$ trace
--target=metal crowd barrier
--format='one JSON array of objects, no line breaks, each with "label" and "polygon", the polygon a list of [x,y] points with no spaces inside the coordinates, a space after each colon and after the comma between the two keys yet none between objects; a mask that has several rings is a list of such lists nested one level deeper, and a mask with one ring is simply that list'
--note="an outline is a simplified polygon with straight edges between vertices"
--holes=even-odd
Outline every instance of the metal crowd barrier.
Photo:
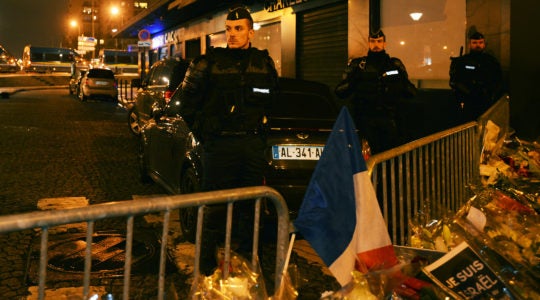
[{"label": "metal crowd barrier", "polygon": [[487,111],[475,121],[460,125],[425,137],[372,156],[367,160],[367,167],[373,183],[392,241],[396,245],[406,245],[411,234],[411,228],[410,223],[416,218],[440,219],[459,209],[472,195],[468,187],[472,184],[480,184],[479,169],[480,158],[486,124],[490,120],[502,128],[501,135],[505,135],[509,127],[509,97],[505,95],[501,98]]},{"label": "metal crowd barrier", "polygon": [[5,233],[30,229],[41,229],[39,269],[38,299],[45,299],[46,280],[47,276],[49,228],[60,225],[87,222],[86,245],[83,285],[83,299],[89,299],[91,272],[92,250],[92,242],[95,221],[120,217],[126,217],[126,239],[125,260],[123,282],[123,299],[129,299],[134,229],[134,216],[156,213],[163,213],[163,226],[162,230],[158,282],[158,292],[157,299],[165,299],[165,272],[166,250],[171,210],[198,206],[198,216],[195,253],[194,276],[199,273],[198,264],[200,258],[201,244],[202,217],[204,213],[204,205],[219,204],[227,204],[228,211],[227,216],[225,254],[224,265],[229,265],[232,212],[234,204],[239,201],[255,201],[253,240],[253,263],[257,252],[257,245],[259,238],[259,226],[261,207],[261,202],[263,198],[275,206],[277,218],[277,228],[275,282],[275,290],[279,287],[287,251],[289,228],[289,213],[285,200],[277,191],[269,187],[260,186],[191,194],[148,198],[92,205],[80,208],[43,211],[3,216],[0,217],[0,233]]},{"label": "metal crowd barrier", "polygon": [[118,85],[119,97],[127,101],[132,101],[134,100],[136,96],[136,90],[138,89],[131,84],[132,80],[123,79],[119,79],[118,81]]}]

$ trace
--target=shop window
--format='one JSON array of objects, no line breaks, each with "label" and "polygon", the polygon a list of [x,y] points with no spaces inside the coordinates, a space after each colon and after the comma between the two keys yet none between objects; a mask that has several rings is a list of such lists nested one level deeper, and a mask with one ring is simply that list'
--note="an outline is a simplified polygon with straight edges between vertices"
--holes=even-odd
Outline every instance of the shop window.
[{"label": "shop window", "polygon": [[185,45],[186,59],[189,60],[193,59],[201,54],[201,43],[200,39],[191,39],[193,40],[189,40],[185,41]]},{"label": "shop window", "polygon": [[254,38],[252,41],[252,46],[261,49],[267,49],[270,55],[274,61],[277,72],[281,75],[281,23],[277,22],[277,23],[266,24],[259,27],[255,24],[255,28],[256,30]]},{"label": "shop window", "polygon": [[207,44],[212,47],[226,47],[227,45],[226,36],[225,32],[219,32],[221,33],[216,33],[208,35],[207,38]]},{"label": "shop window", "polygon": [[410,79],[421,81],[425,83],[438,81],[447,83],[449,76],[450,57],[459,55],[461,46],[464,46],[464,37],[466,21],[466,0],[381,0],[381,27],[387,37],[387,52],[392,56],[400,58],[405,63]]}]

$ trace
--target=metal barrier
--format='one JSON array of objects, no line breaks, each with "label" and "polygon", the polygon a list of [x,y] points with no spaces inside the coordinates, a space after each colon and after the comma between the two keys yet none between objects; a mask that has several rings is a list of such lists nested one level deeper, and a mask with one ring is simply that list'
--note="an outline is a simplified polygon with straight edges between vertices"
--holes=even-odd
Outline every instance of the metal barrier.
[{"label": "metal barrier", "polygon": [[375,155],[368,159],[367,166],[370,175],[392,240],[395,245],[406,245],[412,229],[409,225],[417,213],[421,212],[425,218],[438,219],[445,217],[448,212],[455,212],[472,196],[467,186],[480,183],[479,168],[482,141],[487,121],[491,120],[503,129],[500,134],[507,134],[509,121],[509,97],[505,95],[500,99],[476,121],[471,122],[442,131]]},{"label": "metal barrier", "polygon": [[164,299],[166,249],[171,211],[177,209],[192,207],[198,207],[198,216],[195,253],[194,277],[199,273],[198,264],[200,257],[201,247],[202,217],[204,213],[204,205],[221,204],[227,204],[228,211],[227,216],[225,252],[225,258],[224,265],[229,265],[232,210],[235,202],[255,200],[253,244],[253,263],[257,252],[257,247],[259,236],[259,224],[262,198],[266,199],[275,206],[277,218],[277,228],[275,282],[275,289],[279,288],[287,250],[289,229],[289,213],[285,200],[276,190],[265,186],[260,186],[182,195],[157,197],[92,205],[80,208],[36,212],[4,216],[0,217],[0,233],[4,233],[37,228],[41,229],[39,272],[38,299],[44,299],[47,272],[49,228],[60,225],[87,222],[85,261],[83,283],[83,299],[88,299],[89,294],[92,254],[92,242],[95,221],[119,217],[126,217],[126,241],[123,290],[123,299],[129,299],[134,220],[134,216],[160,212],[164,214],[161,242],[158,289],[158,299]]},{"label": "metal barrier", "polygon": [[135,95],[136,91],[132,85],[131,80],[121,79],[119,81],[118,79],[118,84],[119,96],[123,99],[127,101],[135,99]]}]

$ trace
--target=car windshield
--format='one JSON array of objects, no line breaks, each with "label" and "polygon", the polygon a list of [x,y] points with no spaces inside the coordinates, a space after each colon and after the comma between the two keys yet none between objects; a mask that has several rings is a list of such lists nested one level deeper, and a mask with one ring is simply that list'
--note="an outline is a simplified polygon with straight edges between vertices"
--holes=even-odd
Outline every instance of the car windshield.
[{"label": "car windshield", "polygon": [[329,87],[323,84],[309,81],[290,79],[280,79],[280,91],[277,95],[274,101],[269,114],[269,124],[271,128],[308,129],[331,129],[336,118],[339,112],[338,107],[330,91]]},{"label": "car windshield", "polygon": [[103,69],[92,69],[88,72],[88,76],[86,77],[93,78],[103,78],[114,79],[114,74],[111,70]]},{"label": "car windshield", "polygon": [[335,119],[337,112],[335,105],[326,98],[319,94],[312,93],[308,93],[304,91],[283,91],[278,96],[273,106],[271,115],[275,117],[282,118],[320,119]]}]

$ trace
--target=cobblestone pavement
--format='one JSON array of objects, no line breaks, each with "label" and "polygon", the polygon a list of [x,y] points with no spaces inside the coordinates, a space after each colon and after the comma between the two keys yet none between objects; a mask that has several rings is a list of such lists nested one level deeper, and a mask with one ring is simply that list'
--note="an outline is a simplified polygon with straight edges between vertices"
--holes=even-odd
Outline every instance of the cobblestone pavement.
[{"label": "cobblestone pavement", "polygon": [[[72,197],[85,197],[91,204],[132,199],[134,195],[157,195],[166,193],[158,185],[140,183],[136,157],[137,141],[127,128],[125,110],[110,102],[92,101],[83,104],[68,94],[67,86],[54,89],[49,85],[48,89],[15,93],[0,99],[0,215],[35,211],[39,200],[45,198]],[[26,299],[31,285],[28,269],[30,248],[34,241],[35,231],[0,234],[0,299]],[[304,241],[298,241],[290,263],[298,266],[299,278],[299,299],[317,299],[323,291],[337,289],[338,285],[322,266],[318,258]],[[179,299],[185,298],[189,289],[189,267],[169,276],[168,280],[174,285]],[[138,283],[155,284],[155,273],[138,279]],[[263,269],[273,269],[273,263],[262,261]],[[7,89],[6,83],[0,78],[0,92]],[[131,297],[133,299],[147,299],[142,293]],[[55,85],[62,84],[62,80],[56,79]],[[21,86],[28,82],[20,81]],[[131,285],[138,287],[136,282]]]}]

